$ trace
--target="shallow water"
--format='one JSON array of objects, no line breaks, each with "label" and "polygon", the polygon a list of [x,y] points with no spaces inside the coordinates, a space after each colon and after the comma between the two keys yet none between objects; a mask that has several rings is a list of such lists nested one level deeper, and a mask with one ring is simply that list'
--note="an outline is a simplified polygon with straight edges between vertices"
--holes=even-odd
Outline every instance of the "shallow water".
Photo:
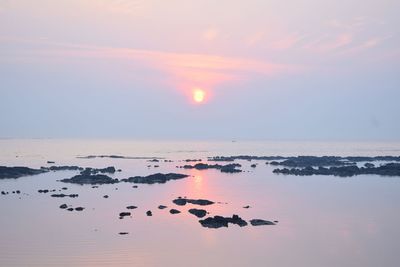
[{"label": "shallow water", "polygon": [[[73,171],[53,172],[24,178],[0,180],[0,191],[19,190],[23,193],[0,196],[0,266],[361,266],[399,266],[400,256],[397,251],[400,246],[400,216],[398,212],[400,200],[400,179],[364,175],[351,178],[343,178],[319,176],[303,177],[275,175],[265,161],[258,161],[258,166],[254,169],[249,166],[254,162],[240,161],[245,172],[237,174],[223,174],[216,170],[189,170],[177,169],[175,165],[184,165],[178,160],[219,155],[356,155],[361,156],[400,155],[400,143],[254,142],[178,142],[110,140],[0,140],[0,165],[37,167],[46,166],[47,160],[55,160],[57,165],[77,165],[85,167],[101,167],[114,166],[123,170],[113,176],[118,178],[162,172],[189,173],[192,177],[159,185],[140,185],[134,189],[130,183],[103,185],[98,188],[63,183],[56,180],[76,175]],[[201,227],[197,218],[186,211],[194,205],[176,206],[170,201],[179,196],[208,199],[228,204],[216,204],[206,207],[211,216],[239,214],[245,220],[256,218],[280,221],[276,226],[242,227],[233,225],[223,229],[209,229]],[[78,159],[77,156],[110,154],[140,157],[160,157],[175,161],[150,163],[143,159]],[[38,194],[37,189],[60,189],[67,186],[66,192],[79,194],[79,198],[53,198],[48,194]],[[119,219],[117,215],[129,205],[138,206],[131,218]],[[63,203],[86,208],[81,212],[70,212],[58,208]],[[167,210],[156,209],[161,204],[181,210],[181,214],[171,215]],[[147,217],[145,213],[152,209],[153,217]],[[121,237],[118,232],[130,232]],[[156,164],[161,167],[157,168],[146,166]],[[251,209],[243,209],[244,205],[250,205]],[[108,199],[102,198],[105,194],[110,195]]]}]

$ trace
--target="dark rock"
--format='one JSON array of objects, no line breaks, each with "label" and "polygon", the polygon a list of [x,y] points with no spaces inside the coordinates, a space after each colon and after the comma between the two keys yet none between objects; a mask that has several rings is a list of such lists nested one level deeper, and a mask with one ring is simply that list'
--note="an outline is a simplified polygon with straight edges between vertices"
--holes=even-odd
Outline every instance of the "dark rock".
[{"label": "dark rock", "polygon": [[224,165],[214,164],[198,163],[194,165],[186,165],[182,166],[182,168],[187,169],[195,169],[199,170],[212,169],[217,169],[221,171],[221,172],[230,173],[241,172],[241,169],[235,169],[242,166],[239,164],[230,164]]},{"label": "dark rock", "polygon": [[246,206],[242,207],[246,209],[250,208],[250,206],[248,205]]},{"label": "dark rock", "polygon": [[241,218],[237,215],[233,215],[232,217],[227,217],[219,216],[209,217],[205,219],[199,221],[202,226],[204,227],[211,228],[215,228],[228,227],[228,223],[239,225],[240,227],[247,226],[247,222]]},{"label": "dark rock", "polygon": [[67,197],[74,198],[78,197],[78,194],[68,194],[70,195],[66,194],[52,194],[51,197],[60,198]]},{"label": "dark rock", "polygon": [[171,214],[175,214],[182,213],[178,210],[174,209],[170,209],[169,213],[170,212]]},{"label": "dark rock", "polygon": [[103,198],[109,198],[109,196],[108,195],[104,195]]},{"label": "dark rock", "polygon": [[149,209],[146,213],[147,216],[152,216],[152,213]]},{"label": "dark rock", "polygon": [[189,213],[190,213],[198,217],[198,218],[202,218],[202,217],[206,216],[207,212],[206,210],[202,209],[189,209]]},{"label": "dark rock", "polygon": [[127,216],[131,216],[131,213],[129,212],[122,212],[118,215],[123,218],[123,217]]},{"label": "dark rock", "polygon": [[83,170],[83,168],[78,166],[53,166],[46,168],[41,168],[43,169],[53,171],[76,171],[80,170],[79,171]]},{"label": "dark rock", "polygon": [[132,206],[128,206],[125,208],[132,210],[132,209],[136,209],[138,207],[136,206],[130,205]]},{"label": "dark rock", "polygon": [[139,186],[136,185],[132,186],[132,188],[139,188],[137,187]]},{"label": "dark rock", "polygon": [[255,168],[257,167],[257,164],[251,164],[250,167]]},{"label": "dark rock", "polygon": [[0,179],[15,178],[13,179],[19,178],[24,176],[28,176],[35,175],[43,173],[48,172],[47,170],[43,169],[33,169],[26,167],[12,167],[0,166]]},{"label": "dark rock", "polygon": [[38,193],[47,193],[51,191],[48,189],[40,189],[39,188]]},{"label": "dark rock", "polygon": [[66,210],[71,211],[75,210],[72,208],[67,208]]},{"label": "dark rock", "polygon": [[58,207],[61,209],[66,209],[68,207],[67,204],[63,204]]},{"label": "dark rock", "polygon": [[55,162],[53,161],[47,161],[47,164],[55,164]]},{"label": "dark rock", "polygon": [[114,174],[116,171],[115,167],[109,167],[105,168],[86,168],[82,171],[81,172],[82,175],[88,175],[101,173],[105,174],[104,173]]},{"label": "dark rock", "polygon": [[144,176],[139,176],[131,177],[127,179],[123,179],[120,181],[126,182],[137,183],[146,184],[165,183],[170,180],[176,180],[185,178],[189,176],[189,175],[184,174],[170,173],[167,174],[157,173],[152,175]]},{"label": "dark rock", "polygon": [[148,160],[148,162],[159,162],[159,160],[157,159],[150,159],[152,160]]},{"label": "dark rock", "polygon": [[119,232],[119,235],[128,235],[130,233],[126,232]]},{"label": "dark rock", "polygon": [[182,198],[180,197],[172,201],[175,204],[181,206],[186,205],[188,203],[196,205],[200,205],[202,206],[214,204],[215,202],[209,200],[201,199],[192,199]]},{"label": "dark rock", "polygon": [[78,211],[83,211],[84,209],[84,207],[76,207],[75,210]]},{"label": "dark rock", "polygon": [[158,209],[163,209],[167,208],[167,206],[161,205],[160,206],[159,204]]},{"label": "dark rock", "polygon": [[372,167],[366,168],[362,167],[360,168],[354,165],[352,166],[345,166],[325,168],[325,167],[314,168],[310,166],[303,168],[294,168],[290,169],[286,168],[273,170],[273,173],[279,174],[294,175],[299,176],[322,175],[330,175],[342,177],[349,177],[357,175],[366,174],[372,174],[384,176],[400,176],[400,163],[390,163],[377,167]]},{"label": "dark rock", "polygon": [[65,187],[60,188],[63,190],[67,190],[69,188]]},{"label": "dark rock", "polygon": [[269,225],[275,225],[275,223],[273,222],[260,219],[253,219],[251,220],[250,221],[251,225],[254,226]]},{"label": "dark rock", "polygon": [[118,179],[114,179],[106,175],[100,174],[95,175],[85,174],[80,174],[68,179],[63,179],[60,181],[67,183],[71,183],[83,185],[84,184],[110,184],[119,183]]},{"label": "dark rock", "polygon": [[6,192],[5,191],[1,191],[2,196],[3,195],[6,195]]}]

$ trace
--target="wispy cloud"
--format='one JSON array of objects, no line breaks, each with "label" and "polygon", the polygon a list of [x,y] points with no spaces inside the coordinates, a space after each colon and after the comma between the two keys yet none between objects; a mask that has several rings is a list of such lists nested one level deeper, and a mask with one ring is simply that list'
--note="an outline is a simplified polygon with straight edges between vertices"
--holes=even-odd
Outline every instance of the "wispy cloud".
[{"label": "wispy cloud", "polygon": [[286,64],[280,64],[261,60],[205,54],[168,52],[164,51],[149,50],[126,48],[107,47],[87,45],[80,45],[65,43],[51,42],[44,40],[16,40],[10,39],[9,42],[25,42],[30,49],[25,48],[21,51],[17,51],[18,57],[27,56],[31,58],[36,56],[38,60],[50,60],[55,58],[68,59],[92,58],[101,59],[110,59],[128,61],[148,66],[153,69],[161,71],[167,74],[177,87],[198,86],[203,86],[212,89],[216,86],[225,82],[243,80],[249,79],[255,75],[270,76],[297,72],[303,69],[299,66]]}]

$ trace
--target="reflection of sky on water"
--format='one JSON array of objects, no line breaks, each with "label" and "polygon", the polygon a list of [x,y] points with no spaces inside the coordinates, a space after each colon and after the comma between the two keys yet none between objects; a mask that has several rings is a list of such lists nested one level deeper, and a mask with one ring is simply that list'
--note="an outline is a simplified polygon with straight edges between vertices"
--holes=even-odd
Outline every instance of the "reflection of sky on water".
[{"label": "reflection of sky on water", "polygon": [[[360,176],[352,178],[321,177],[317,176],[307,177],[280,176],[272,174],[272,168],[261,161],[255,169],[249,167],[252,162],[240,161],[245,172],[237,174],[224,174],[216,170],[188,170],[176,168],[186,162],[159,162],[160,168],[147,168],[148,162],[144,160],[94,159],[77,159],[69,157],[74,150],[64,154],[63,150],[49,150],[39,158],[24,157],[36,153],[20,151],[19,159],[2,154],[2,165],[27,162],[32,166],[44,165],[44,161],[55,159],[59,165],[66,164],[97,167],[114,166],[122,169],[122,173],[115,173],[116,178],[160,172],[185,172],[192,177],[159,185],[141,185],[136,189],[129,183],[101,186],[97,188],[61,183],[56,180],[73,176],[75,172],[55,172],[36,176],[0,181],[0,190],[21,190],[21,195],[0,196],[0,266],[43,266],[66,265],[89,266],[122,266],[126,265],[145,266],[175,265],[180,266],[203,266],[220,264],[234,266],[395,266],[400,259],[396,249],[400,244],[398,205],[400,184],[398,178],[385,178],[374,176]],[[220,203],[204,207],[212,216],[237,214],[246,220],[257,218],[280,221],[276,227],[245,227],[231,226],[227,229],[212,230],[201,227],[197,218],[186,211],[194,205],[176,206],[171,201],[179,196],[209,199]],[[68,187],[67,193],[78,193],[79,197],[75,199],[55,199],[46,194],[37,194],[38,189],[59,189],[64,186]],[[132,218],[118,219],[118,212],[125,211],[128,204],[140,207],[132,212]],[[63,203],[87,208],[82,212],[68,212],[58,208]],[[174,215],[169,214],[169,208],[179,209],[182,213]],[[129,232],[128,236],[118,236],[121,231]],[[153,216],[149,217],[145,214],[147,210],[152,210]],[[168,206],[165,210],[157,209],[160,204]],[[108,199],[102,198],[105,194],[109,195]]]}]

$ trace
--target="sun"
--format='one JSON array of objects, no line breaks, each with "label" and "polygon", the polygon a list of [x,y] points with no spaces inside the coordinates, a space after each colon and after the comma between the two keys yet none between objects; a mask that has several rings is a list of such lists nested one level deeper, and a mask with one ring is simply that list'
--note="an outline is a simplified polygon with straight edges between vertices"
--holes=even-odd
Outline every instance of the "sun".
[{"label": "sun", "polygon": [[193,100],[197,103],[202,103],[204,100],[205,96],[205,92],[201,89],[195,89],[193,92]]}]

